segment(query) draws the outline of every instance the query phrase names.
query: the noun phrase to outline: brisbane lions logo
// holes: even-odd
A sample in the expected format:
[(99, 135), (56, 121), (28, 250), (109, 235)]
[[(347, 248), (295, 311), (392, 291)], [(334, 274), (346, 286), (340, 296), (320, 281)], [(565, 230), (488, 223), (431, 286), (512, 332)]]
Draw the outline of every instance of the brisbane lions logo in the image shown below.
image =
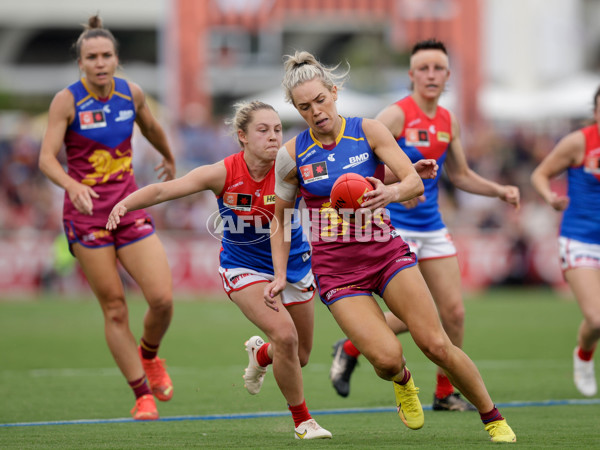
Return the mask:
[(95, 150), (88, 160), (94, 169), (94, 172), (86, 175), (82, 183), (89, 186), (105, 183), (109, 180), (112, 175), (118, 175), (116, 179), (121, 179), (125, 173), (133, 173), (131, 165), (132, 160), (131, 149), (124, 152), (116, 151), (118, 157), (114, 158), (108, 150)]

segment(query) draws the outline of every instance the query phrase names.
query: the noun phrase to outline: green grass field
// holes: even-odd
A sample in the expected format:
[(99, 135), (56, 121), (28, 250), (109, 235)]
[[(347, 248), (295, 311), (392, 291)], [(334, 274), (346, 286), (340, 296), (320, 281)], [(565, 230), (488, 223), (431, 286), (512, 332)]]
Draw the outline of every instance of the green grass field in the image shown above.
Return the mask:
[[(410, 447), (429, 448), (478, 448), (491, 445), (476, 413), (440, 413), (427, 409), (424, 429), (409, 431), (395, 414), (393, 388), (375, 375), (370, 365), (363, 359), (356, 369), (349, 398), (338, 397), (328, 379), (332, 345), (342, 334), (323, 304), (316, 302), (315, 344), (309, 365), (303, 369), (307, 404), (320, 424), (333, 433), (333, 440), (305, 442), (294, 440), (291, 417), (286, 414), (286, 405), (269, 370), (261, 394), (251, 397), (243, 387), (242, 372), (247, 363), (243, 342), (257, 331), (226, 298), (201, 301), (177, 300), (173, 322), (161, 349), (175, 386), (173, 401), (158, 404), (162, 420), (148, 423), (109, 419), (128, 418), (135, 399), (116, 367), (104, 342), (101, 311), (93, 298), (75, 301), (52, 298), (41, 300), (9, 300), (0, 302), (0, 448), (286, 448), (300, 446), (337, 449)], [(576, 330), (582, 317), (576, 303), (544, 289), (514, 290), (502, 289), (468, 297), (465, 350), (477, 364), (493, 398), (517, 434), (519, 448), (600, 448), (600, 399), (585, 402), (573, 386), (571, 369)], [(407, 360), (421, 393), (421, 400), (426, 409), (431, 405), (436, 369), (415, 347), (409, 335), (401, 335)], [(145, 303), (137, 298), (130, 301), (132, 328), (139, 337)], [(7, 424), (63, 421), (68, 423), (12, 427)], [(562, 404), (573, 398), (576, 404)]]

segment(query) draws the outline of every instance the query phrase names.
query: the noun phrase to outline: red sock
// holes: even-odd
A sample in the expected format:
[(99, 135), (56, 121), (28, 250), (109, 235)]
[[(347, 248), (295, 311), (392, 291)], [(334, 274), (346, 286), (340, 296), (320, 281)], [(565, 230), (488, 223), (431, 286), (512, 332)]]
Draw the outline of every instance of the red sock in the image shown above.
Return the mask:
[(266, 343), (261, 346), (257, 352), (256, 356), (257, 362), (258, 362), (260, 366), (265, 367), (272, 363), (274, 361), (269, 357), (268, 352), (268, 348), (270, 345), (270, 343)]
[(132, 389), (136, 398), (137, 399), (144, 395), (150, 394), (151, 395), (152, 393), (149, 388), (147, 383), (146, 376), (144, 376), (139, 379), (132, 381), (127, 382)]
[(591, 361), (595, 350), (595, 346), (592, 350), (588, 351), (584, 350), (580, 347), (578, 347), (578, 349), (577, 353), (579, 358), (583, 361)]
[(157, 355), (159, 347), (159, 345), (154, 345), (150, 344), (142, 338), (141, 337), (140, 342), (141, 354), (143, 359), (154, 359)]
[(446, 375), (437, 373), (437, 382), (435, 394), (435, 398), (442, 399), (454, 393), (454, 387)]
[(361, 354), (359, 350), (355, 347), (349, 339), (348, 339), (344, 342), (343, 347), (343, 349), (348, 355), (353, 357), (356, 358)]
[(288, 409), (289, 409), (291, 413), (296, 427), (300, 425), (303, 422), (312, 418), (307, 408), (305, 400), (302, 403), (296, 406), (292, 406), (288, 405)]
[(480, 413), (480, 415), (481, 419), (484, 424), (487, 424), (494, 421), (502, 420), (504, 419), (495, 406), (494, 407), (490, 412), (486, 413)]

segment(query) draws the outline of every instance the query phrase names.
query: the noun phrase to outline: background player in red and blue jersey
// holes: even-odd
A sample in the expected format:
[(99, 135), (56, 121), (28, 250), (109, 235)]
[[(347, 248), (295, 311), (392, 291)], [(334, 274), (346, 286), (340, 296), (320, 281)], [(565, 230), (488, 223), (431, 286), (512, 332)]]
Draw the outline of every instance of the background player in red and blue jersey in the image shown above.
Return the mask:
[(273, 279), (269, 223), (273, 217), (275, 202), (275, 184), (274, 161), (282, 142), (282, 126), (279, 116), (270, 105), (257, 101), (237, 104), (230, 123), (241, 147), (242, 151), (214, 164), (198, 167), (182, 177), (168, 182), (149, 185), (137, 191), (115, 205), (108, 219), (107, 229), (114, 229), (123, 220), (141, 208), (206, 190), (212, 191), (217, 197), (223, 230), (219, 271), (225, 292), (247, 318), (266, 334), (270, 342), (265, 342), (260, 336), (253, 336), (245, 343), (249, 361), (244, 376), (245, 386), (250, 394), (259, 394), (268, 365), (272, 364), (274, 376), (292, 414), (295, 426), (295, 437), (299, 439), (331, 438), (331, 433), (319, 426), (311, 416), (305, 402), (301, 367), (307, 365), (313, 342), (315, 285), (310, 263), (310, 248), (300, 224), (293, 219), (291, 246), (284, 287), (277, 299), (284, 306), (276, 311), (265, 306), (263, 298), (263, 286)]
[[(310, 212), (313, 240), (313, 271), (317, 280), (321, 300), (326, 304), (339, 326), (371, 363), (379, 377), (393, 382), (399, 416), (410, 429), (419, 429), (424, 423), (423, 412), (411, 374), (406, 367), (401, 344), (385, 321), (383, 313), (372, 293), (379, 294), (389, 309), (406, 323), (415, 342), (427, 357), (443, 368), (469, 400), (475, 405), (493, 442), (514, 442), (517, 438), (491, 400), (477, 368), (467, 355), (450, 341), (441, 324), (433, 299), (416, 264), (416, 258), (390, 221), (376, 211), (394, 202), (406, 201), (423, 193), (423, 184), (405, 154), (399, 151), (393, 136), (382, 123), (372, 119), (346, 118), (338, 114), (336, 104), (338, 93), (337, 82), (343, 82), (345, 75), (336, 75), (332, 69), (322, 65), (308, 51), (286, 56), (283, 84), (288, 98), (310, 128), (287, 142), (276, 157), (276, 184), (275, 223), (284, 223), (286, 210), (294, 209), (298, 188)], [(361, 227), (349, 217), (337, 213), (330, 203), (331, 187), (338, 177), (347, 172), (356, 172), (367, 176), (376, 189), (364, 194), (363, 207), (375, 211), (364, 215), (372, 220)], [(276, 296), (286, 287), (286, 264), (290, 247), (282, 227), (272, 227), (271, 240), (275, 278), (265, 289), (265, 301), (274, 309), (280, 304)], [(384, 163), (400, 182), (384, 186)]]
[[(600, 337), (600, 87), (594, 95), (594, 115), (595, 123), (569, 134), (563, 138), (535, 169), (531, 176), (531, 183), (544, 200), (557, 211), (564, 211), (558, 238), (560, 262), (564, 276), (575, 296), (583, 315), (583, 319), (577, 333), (577, 344), (573, 354), (575, 387), (585, 396), (594, 396), (598, 393), (593, 358)], [(560, 195), (552, 189), (551, 180), (564, 172), (567, 173), (568, 190), (567, 195)]]
[[(499, 198), (515, 207), (519, 207), (519, 189), (513, 186), (504, 186), (481, 177), (469, 168), (461, 143), (459, 124), (455, 115), (438, 104), (450, 74), (448, 57), (444, 44), (435, 40), (425, 40), (418, 43), (412, 48), (409, 73), (413, 90), (412, 94), (383, 110), (377, 117), (393, 134), (401, 148), (413, 162), (426, 158), (436, 159), (440, 169), (437, 178), (424, 180), (425, 191), (423, 195), (402, 203), (392, 203), (388, 206), (392, 224), (417, 255), (420, 269), (436, 303), (442, 323), (453, 344), (462, 348), (464, 332), (464, 309), (459, 266), (455, 247), (441, 216), (438, 202), (440, 178), (444, 167), (449, 179), (457, 188), (470, 193)], [(330, 372), (330, 378), (338, 394), (346, 397), (349, 393), (349, 381), (356, 364), (356, 359), (360, 353), (349, 339), (342, 339), (334, 345), (334, 358)], [(463, 411), (476, 409), (454, 392), (452, 383), (442, 369), (438, 367), (436, 389), (433, 401), (433, 409)], [(407, 331), (406, 325), (390, 312), (386, 312), (386, 321), (396, 334)]]
[[(169, 326), (173, 312), (171, 275), (165, 251), (157, 236), (150, 215), (138, 210), (112, 231), (106, 231), (105, 224), (112, 205), (137, 189), (132, 162), (131, 136), (135, 122), (142, 133), (164, 158), (156, 168), (161, 179), (169, 180), (175, 176), (175, 164), (165, 133), (148, 108), (143, 91), (135, 84), (114, 76), (118, 63), (118, 44), (110, 31), (104, 28), (99, 16), (92, 16), (75, 45), (81, 79), (57, 93), (50, 106), (47, 130), (43, 140), (38, 166), (54, 183), (65, 189), (63, 221), (71, 252), (77, 259), (103, 311), (105, 335), (111, 353), (136, 396), (136, 404), (132, 411), (133, 418), (140, 420), (158, 419), (158, 414), (152, 392), (161, 401), (168, 401), (174, 395), (171, 380), (157, 354), (161, 341)], [(139, 349), (130, 328), (124, 289), (118, 270), (118, 260), (141, 288), (149, 307), (144, 319), (144, 327)], [(66, 150), (68, 173), (64, 170), (57, 157), (64, 143)]]

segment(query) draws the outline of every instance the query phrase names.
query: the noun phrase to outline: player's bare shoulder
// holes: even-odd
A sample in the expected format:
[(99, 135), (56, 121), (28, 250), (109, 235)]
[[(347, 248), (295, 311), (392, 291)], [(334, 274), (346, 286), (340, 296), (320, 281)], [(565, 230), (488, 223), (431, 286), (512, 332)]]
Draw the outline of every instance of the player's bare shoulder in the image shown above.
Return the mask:
[(74, 97), (72, 92), (67, 88), (65, 88), (56, 93), (50, 105), (49, 114), (53, 119), (66, 119), (70, 124), (74, 118), (75, 112)]
[(295, 160), (296, 148), (296, 142), (297, 136), (295, 136), (290, 139), (284, 143), (282, 148), (286, 149), (288, 154), (291, 158)]
[(377, 120), (385, 125), (395, 138), (399, 137), (403, 131), (405, 119), (405, 115), (404, 111), (398, 104), (394, 103), (394, 104), (389, 105), (385, 108), (376, 116), (376, 120)]
[(586, 142), (586, 138), (584, 133), (581, 129), (572, 132), (563, 137), (556, 145), (553, 151), (555, 153), (569, 159), (572, 165), (578, 165), (582, 164), (585, 156)]
[(132, 97), (137, 111), (146, 104), (146, 98), (145, 94), (143, 90), (136, 82), (128, 81), (127, 83), (131, 92)]

